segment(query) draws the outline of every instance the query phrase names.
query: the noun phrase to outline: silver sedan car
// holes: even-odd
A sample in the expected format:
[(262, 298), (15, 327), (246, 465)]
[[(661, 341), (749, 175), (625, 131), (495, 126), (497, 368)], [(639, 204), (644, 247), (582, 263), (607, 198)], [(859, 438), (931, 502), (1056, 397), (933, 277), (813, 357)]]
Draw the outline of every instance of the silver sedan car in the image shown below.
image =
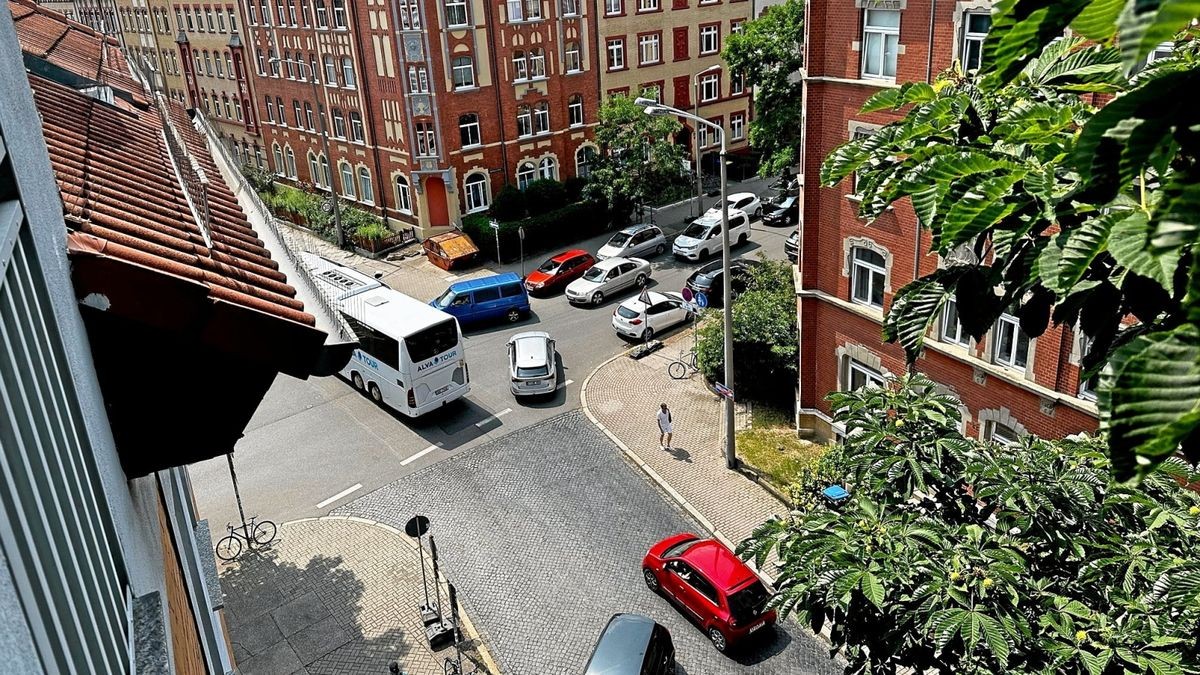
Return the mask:
[(596, 257), (601, 260), (617, 257), (640, 257), (652, 255), (662, 255), (669, 247), (667, 240), (660, 228), (651, 224), (637, 224), (625, 228), (616, 233), (598, 252)]
[(546, 332), (536, 331), (517, 333), (508, 341), (508, 353), (510, 365), (511, 391), (515, 397), (548, 394), (553, 393), (557, 388), (555, 352), (555, 343)]
[(569, 302), (579, 304), (589, 304), (598, 305), (615, 292), (632, 286), (643, 287), (651, 280), (651, 266), (645, 259), (616, 257), (601, 261), (587, 270), (582, 277), (570, 283), (566, 289), (566, 295)]

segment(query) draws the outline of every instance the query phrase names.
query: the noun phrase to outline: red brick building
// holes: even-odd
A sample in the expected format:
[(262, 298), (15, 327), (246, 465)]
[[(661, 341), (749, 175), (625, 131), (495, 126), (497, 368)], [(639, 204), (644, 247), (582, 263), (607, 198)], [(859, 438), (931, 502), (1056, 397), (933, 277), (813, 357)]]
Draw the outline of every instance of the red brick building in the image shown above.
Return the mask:
[[(399, 228), (413, 226), (422, 238), (459, 223), (465, 214), (485, 210), (505, 183), (521, 186), (538, 177), (563, 179), (584, 173), (597, 111), (598, 86), (592, 4), (583, 0), (411, 0), (394, 3), (335, 0), (251, 0), (242, 2), (247, 57), (253, 70), (255, 100), (269, 166), (288, 180), (334, 189)], [(332, 157), (323, 156), (319, 116), (326, 114)]]
[[(908, 81), (929, 81), (957, 60), (969, 68), (978, 63), (979, 51), (990, 24), (988, 0), (809, 0), (806, 21), (807, 96), (804, 126), (802, 238), (797, 285), (800, 332), (800, 372), (798, 398), (801, 427), (824, 437), (837, 435), (825, 397), (831, 391), (851, 389), (906, 370), (902, 348), (880, 341), (882, 319), (894, 293), (916, 277), (935, 271), (943, 261), (930, 251), (930, 235), (920, 230), (910, 205), (903, 201), (870, 224), (857, 217), (853, 178), (831, 188), (820, 187), (818, 177), (822, 160), (836, 146), (857, 135), (865, 135), (898, 117), (889, 113), (859, 114), (862, 104), (877, 91)], [(1094, 396), (1079, 376), (1080, 335), (1072, 330), (1053, 326), (1036, 339), (1023, 335), (1015, 317), (1004, 316), (978, 344), (960, 332), (952, 303), (938, 320), (916, 367), (963, 400), (966, 434), (1008, 442), (1028, 433), (1052, 438), (1097, 428)]]

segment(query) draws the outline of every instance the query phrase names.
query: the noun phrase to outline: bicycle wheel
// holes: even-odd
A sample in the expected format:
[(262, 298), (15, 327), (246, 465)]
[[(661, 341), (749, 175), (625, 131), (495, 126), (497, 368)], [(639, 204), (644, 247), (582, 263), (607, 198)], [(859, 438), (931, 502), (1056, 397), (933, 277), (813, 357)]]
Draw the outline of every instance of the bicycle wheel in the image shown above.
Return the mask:
[(224, 561), (232, 561), (241, 553), (242, 545), (240, 538), (231, 534), (220, 540), (216, 546), (215, 551), (217, 557)]
[(687, 367), (683, 361), (673, 361), (668, 367), (668, 374), (674, 379), (683, 379), (687, 377)]
[(253, 530), (253, 537), (256, 544), (261, 546), (265, 546), (271, 543), (275, 538), (277, 531), (277, 526), (271, 521), (267, 520), (257, 521), (257, 523)]

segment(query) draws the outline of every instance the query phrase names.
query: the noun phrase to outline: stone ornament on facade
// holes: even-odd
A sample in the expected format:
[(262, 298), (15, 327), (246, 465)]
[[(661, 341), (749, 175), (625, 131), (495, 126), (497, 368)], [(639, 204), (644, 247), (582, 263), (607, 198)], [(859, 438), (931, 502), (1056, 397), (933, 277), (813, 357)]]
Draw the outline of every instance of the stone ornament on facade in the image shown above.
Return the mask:
[(847, 387), (843, 365), (847, 359), (851, 359), (861, 364), (869, 367), (880, 373), (885, 380), (892, 378), (894, 374), (883, 365), (881, 357), (863, 345), (855, 343), (845, 343), (835, 350), (838, 367), (838, 391), (845, 391)]
[(843, 277), (849, 277), (851, 264), (852, 253), (855, 248), (863, 248), (874, 252), (882, 256), (885, 262), (885, 292), (892, 292), (891, 279), (891, 273), (893, 258), (888, 249), (878, 244), (872, 239), (865, 237), (851, 236), (843, 240), (843, 265), (841, 273)]

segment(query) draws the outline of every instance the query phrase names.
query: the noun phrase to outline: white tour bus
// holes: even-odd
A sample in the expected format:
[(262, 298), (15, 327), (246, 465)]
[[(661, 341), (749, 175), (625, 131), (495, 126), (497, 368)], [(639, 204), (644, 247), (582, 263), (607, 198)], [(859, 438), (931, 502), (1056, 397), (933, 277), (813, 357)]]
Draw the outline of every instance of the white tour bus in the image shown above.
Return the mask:
[(391, 289), (380, 281), (316, 255), (302, 254), (318, 283), (323, 285), (336, 302), (336, 308), (361, 343), (347, 365), (341, 372), (355, 387), (375, 400), (409, 417), (416, 417), (438, 408), (469, 393), (469, 374), (459, 325), (454, 317), (425, 303)]

